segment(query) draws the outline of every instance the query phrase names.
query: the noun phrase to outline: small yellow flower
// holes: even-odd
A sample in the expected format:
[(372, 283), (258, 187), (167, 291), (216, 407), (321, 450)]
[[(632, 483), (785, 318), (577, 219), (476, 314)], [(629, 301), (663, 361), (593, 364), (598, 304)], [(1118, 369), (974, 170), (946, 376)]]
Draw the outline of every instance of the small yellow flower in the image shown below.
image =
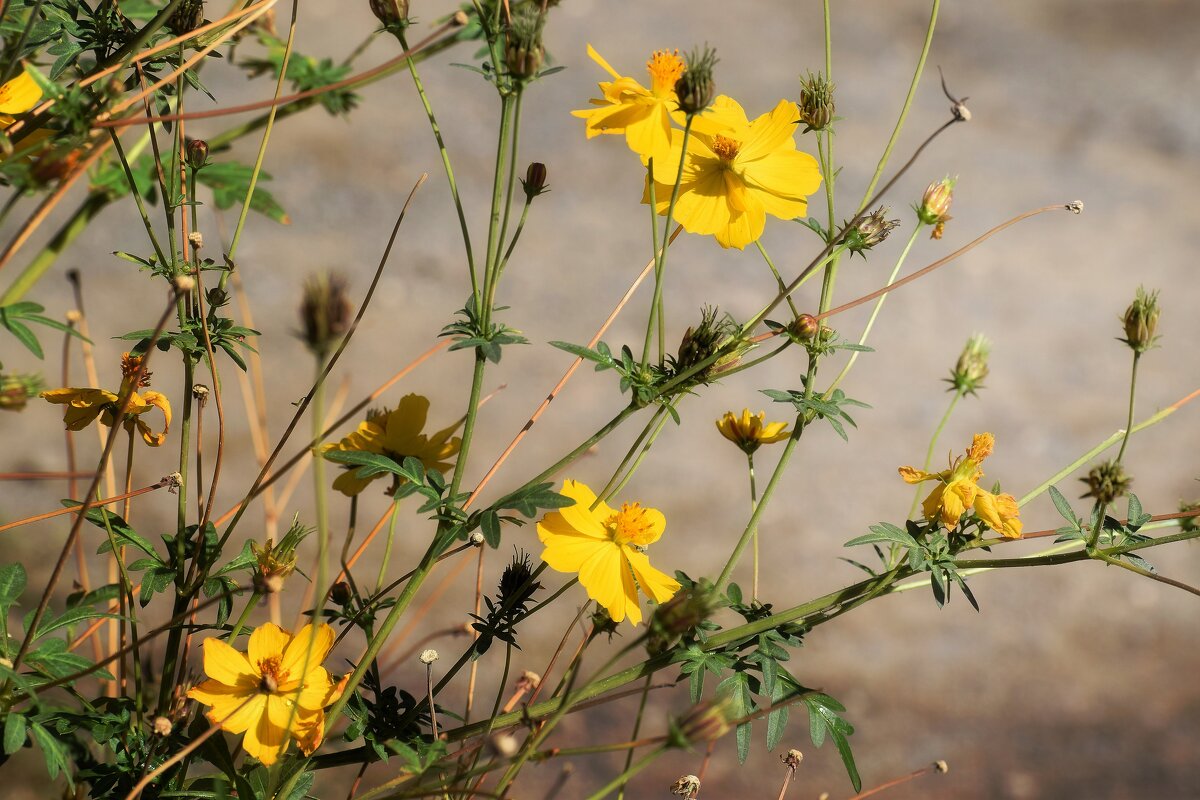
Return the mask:
[[(28, 112), (38, 104), (42, 97), (41, 88), (28, 72), (24, 70), (20, 74), (0, 86), (0, 130), (7, 130), (16, 120), (16, 116)], [(22, 151), (29, 152), (35, 144), (52, 136), (52, 132), (47, 130), (38, 130), (29, 133), (20, 143), (19, 147)], [(0, 154), (0, 161), (4, 161), (4, 156)]]
[[(372, 413), (359, 425), (358, 429), (338, 442), (324, 446), (324, 451), (364, 451), (386, 456), (398, 462), (407, 457), (418, 458), (427, 469), (444, 472), (452, 466), (452, 459), (460, 451), (461, 439), (452, 435), (461, 425), (462, 421), (429, 435), (423, 434), (429, 407), (429, 400), (421, 395), (409, 394), (402, 398), (395, 410)], [(362, 478), (355, 477), (356, 466), (334, 480), (333, 487), (347, 496), (357, 495), (371, 482), (383, 474)]]
[[(713, 132), (713, 127), (694, 128), (687, 139), (687, 152), (683, 153), (684, 131), (673, 130), (671, 146), (660, 167), (656, 165), (656, 212), (663, 215), (667, 211), (680, 158), (683, 158), (683, 171), (674, 216), (689, 233), (714, 235), (721, 247), (742, 249), (762, 236), (767, 213), (787, 221), (807, 213), (806, 196), (818, 190), (822, 179), (814, 157), (797, 150), (794, 139), (799, 115), (795, 103), (782, 99), (772, 111), (750, 122), (741, 106), (733, 99), (723, 95), (714, 99), (712, 117), (726, 124), (724, 132)], [(649, 202), (648, 186), (642, 202)], [(669, 176), (669, 184), (660, 179)]]
[(212, 708), (205, 715), (214, 724), (233, 734), (244, 734), (243, 744), (246, 752), (268, 766), (276, 762), (293, 738), (305, 755), (311, 754), (322, 743), (325, 721), (324, 709), (339, 698), (346, 683), (346, 677), (336, 682), (322, 665), (334, 645), (335, 633), (328, 624), (306, 625), (295, 636), (269, 622), (255, 629), (248, 641), (248, 652), (244, 654), (220, 639), (210, 638), (203, 641), (204, 670), (209, 679), (189, 690), (188, 697)]
[(972, 508), (986, 525), (1006, 538), (1020, 538), (1022, 529), (1017, 502), (1011, 494), (995, 495), (979, 487), (978, 482), (983, 475), (980, 465), (993, 450), (994, 438), (990, 432), (974, 435), (972, 444), (965, 456), (955, 460), (948, 469), (937, 473), (931, 473), (909, 466), (899, 467), (899, 474), (907, 483), (914, 484), (929, 480), (936, 480), (940, 482), (922, 504), (926, 520), (939, 519), (948, 528), (953, 528), (966, 510)]
[(573, 111), (573, 115), (586, 120), (586, 134), (589, 139), (602, 134), (624, 134), (628, 145), (632, 151), (646, 158), (665, 156), (671, 145), (671, 115), (679, 109), (675, 85), (685, 68), (685, 63), (676, 51), (659, 50), (654, 52), (646, 65), (651, 81), (649, 89), (631, 77), (622, 76), (589, 44), (587, 48), (588, 55), (612, 77), (612, 81), (598, 83), (603, 97), (589, 101), (596, 108)]
[(765, 412), (761, 411), (755, 415), (751, 414), (750, 409), (745, 408), (739, 418), (732, 412), (726, 412), (722, 418), (716, 421), (716, 427), (724, 437), (735, 444), (748, 454), (752, 454), (762, 445), (786, 440), (791, 435), (786, 429), (786, 422), (776, 422), (766, 423)]
[(637, 503), (625, 503), (618, 511), (599, 501), (590, 488), (578, 481), (566, 480), (561, 493), (575, 501), (574, 505), (547, 514), (537, 524), (538, 535), (545, 548), (540, 556), (553, 570), (577, 574), (589, 597), (605, 608), (612, 619), (618, 623), (627, 617), (635, 625), (642, 621), (638, 589), (660, 604), (670, 599), (681, 587), (678, 582), (650, 565), (644, 549), (659, 539), (665, 528), (665, 516), (656, 509), (643, 507)]
[[(125, 353), (122, 358), (123, 381), (117, 393), (103, 389), (70, 387), (44, 391), (39, 396), (52, 403), (65, 405), (64, 422), (68, 430), (77, 431), (84, 429), (98, 418), (107, 427), (113, 427), (121, 395), (129, 394), (123, 421), (124, 428), (131, 433), (136, 428), (148, 446), (157, 447), (164, 443), (172, 418), (171, 407), (166, 397), (155, 391), (137, 392), (136, 388), (148, 386), (150, 374), (143, 371), (136, 387), (130, 384), (141, 363), (141, 357)], [(155, 432), (140, 417), (153, 409), (160, 410), (165, 418), (162, 432)]]

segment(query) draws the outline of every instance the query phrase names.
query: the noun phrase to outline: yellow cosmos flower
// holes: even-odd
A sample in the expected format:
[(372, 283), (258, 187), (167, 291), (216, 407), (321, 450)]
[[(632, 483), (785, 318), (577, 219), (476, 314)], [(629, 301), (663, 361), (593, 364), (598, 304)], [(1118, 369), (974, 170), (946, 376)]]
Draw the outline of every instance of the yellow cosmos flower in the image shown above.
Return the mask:
[(336, 682), (321, 664), (332, 649), (336, 636), (328, 624), (306, 625), (295, 636), (270, 622), (255, 629), (248, 641), (248, 652), (244, 654), (220, 639), (210, 638), (203, 642), (204, 669), (209, 679), (188, 691), (188, 697), (212, 708), (205, 715), (214, 724), (233, 734), (244, 734), (243, 744), (246, 752), (268, 766), (274, 763), (293, 738), (305, 755), (311, 754), (322, 743), (325, 720), (324, 709), (339, 698), (346, 683), (346, 677)]
[[(750, 121), (741, 106), (733, 99), (722, 95), (713, 100), (713, 118), (728, 124), (723, 133), (694, 127), (687, 140), (687, 153), (683, 152), (684, 134), (679, 130), (672, 131), (672, 143), (661, 168), (656, 165), (656, 212), (666, 214), (680, 157), (684, 162), (678, 199), (674, 211), (675, 219), (690, 233), (714, 235), (721, 247), (742, 249), (762, 236), (767, 213), (787, 221), (807, 213), (806, 196), (818, 190), (822, 178), (815, 158), (796, 149), (794, 138), (799, 115), (795, 103), (782, 99), (773, 110)], [(642, 202), (648, 202), (648, 187)], [(671, 183), (661, 182), (667, 176)]]
[(677, 51), (658, 50), (653, 53), (646, 66), (650, 77), (650, 87), (646, 88), (632, 77), (621, 76), (589, 43), (587, 54), (614, 79), (598, 84), (603, 97), (589, 101), (596, 108), (573, 111), (573, 115), (586, 120), (586, 134), (589, 139), (602, 134), (624, 134), (628, 145), (635, 153), (647, 158), (665, 156), (671, 145), (671, 115), (679, 109), (674, 86), (686, 67)]
[(899, 467), (899, 474), (907, 483), (914, 484), (935, 479), (940, 482), (922, 504), (926, 520), (939, 519), (948, 528), (953, 528), (966, 510), (972, 508), (986, 525), (1006, 538), (1021, 538), (1022, 524), (1018, 518), (1019, 510), (1016, 499), (1010, 494), (995, 495), (979, 487), (978, 482), (983, 475), (980, 465), (993, 450), (995, 437), (990, 433), (976, 434), (966, 456), (955, 460), (948, 469), (937, 473), (931, 473), (909, 466)]
[[(77, 431), (84, 429), (98, 418), (108, 428), (115, 424), (115, 416), (120, 407), (119, 398), (128, 392), (129, 396), (123, 420), (124, 429), (131, 432), (136, 428), (147, 445), (155, 447), (164, 444), (172, 417), (171, 407), (166, 397), (155, 391), (140, 393), (130, 384), (141, 363), (141, 357), (125, 353), (122, 359), (123, 381), (117, 393), (103, 389), (69, 387), (40, 392), (41, 397), (52, 403), (65, 405), (64, 422), (68, 430)], [(141, 416), (154, 409), (160, 410), (165, 418), (162, 432), (154, 432)], [(138, 387), (149, 385), (149, 373), (142, 372)]]
[(665, 518), (660, 511), (633, 503), (622, 504), (620, 510), (615, 510), (597, 498), (590, 488), (577, 481), (565, 480), (561, 493), (575, 501), (574, 505), (547, 514), (537, 524), (538, 535), (545, 548), (540, 556), (553, 570), (568, 573), (577, 573), (590, 598), (605, 608), (612, 619), (618, 623), (627, 617), (635, 625), (642, 621), (638, 590), (661, 604), (671, 598), (681, 587), (677, 581), (651, 566), (643, 550), (660, 538), (665, 528)]
[[(42, 90), (28, 72), (23, 70), (20, 74), (0, 86), (0, 130), (6, 130), (15, 122), (16, 116), (30, 111), (42, 98)], [(28, 150), (30, 146), (51, 136), (51, 131), (39, 130), (29, 134), (18, 146), (23, 150)], [(5, 157), (0, 154), (0, 162)]]
[[(409, 394), (402, 398), (394, 411), (371, 412), (355, 431), (336, 443), (325, 446), (324, 451), (364, 451), (386, 456), (398, 462), (407, 457), (418, 458), (427, 469), (444, 472), (452, 466), (452, 459), (460, 451), (461, 439), (452, 435), (462, 424), (461, 420), (453, 425), (429, 435), (423, 434), (429, 407), (429, 400), (421, 395)], [(355, 477), (356, 466), (334, 480), (333, 487), (347, 496), (357, 495), (371, 482), (383, 474), (362, 478)]]
[(786, 429), (786, 422), (776, 422), (766, 423), (765, 412), (761, 411), (753, 416), (747, 407), (738, 418), (733, 412), (726, 412), (722, 418), (716, 420), (716, 427), (724, 437), (735, 444), (748, 454), (752, 454), (762, 445), (786, 440), (791, 435)]

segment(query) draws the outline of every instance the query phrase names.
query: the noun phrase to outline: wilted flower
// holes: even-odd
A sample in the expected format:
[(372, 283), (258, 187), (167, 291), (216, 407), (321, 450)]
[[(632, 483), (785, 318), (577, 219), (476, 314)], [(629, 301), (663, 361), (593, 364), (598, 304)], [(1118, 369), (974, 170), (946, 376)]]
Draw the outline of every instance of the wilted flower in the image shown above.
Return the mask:
[(1092, 468), (1086, 477), (1079, 480), (1088, 486), (1088, 491), (1081, 497), (1092, 497), (1099, 503), (1106, 505), (1110, 504), (1118, 498), (1127, 494), (1132, 484), (1132, 478), (1127, 476), (1122, 465), (1114, 460), (1109, 460)]
[(674, 795), (689, 798), (693, 798), (699, 793), (701, 786), (701, 782), (697, 776), (688, 774), (680, 777), (670, 786), (670, 793)]
[(791, 434), (786, 429), (786, 422), (766, 422), (764, 410), (752, 415), (748, 407), (738, 417), (732, 412), (726, 412), (723, 417), (716, 421), (717, 428), (724, 437), (735, 444), (747, 454), (752, 454), (762, 445), (787, 440)]
[(1155, 334), (1160, 312), (1157, 291), (1148, 293), (1140, 286), (1136, 292), (1135, 300), (1130, 304), (1122, 318), (1126, 338), (1122, 339), (1131, 349), (1140, 354), (1152, 348), (1156, 340)]
[(658, 603), (666, 602), (680, 589), (680, 583), (651, 566), (644, 550), (661, 537), (666, 525), (665, 517), (659, 510), (625, 502), (618, 510), (599, 500), (588, 486), (573, 480), (566, 480), (560, 492), (575, 504), (546, 514), (537, 524), (538, 536), (545, 548), (540, 557), (555, 571), (578, 574), (579, 580), (591, 598), (606, 609), (613, 621), (619, 622), (627, 618), (635, 625), (642, 621), (639, 599), (639, 589)]
[[(127, 396), (124, 407), (123, 424), (127, 431), (137, 430), (148, 445), (158, 447), (165, 441), (172, 417), (170, 404), (165, 396), (155, 391), (137, 392), (136, 388), (149, 386), (150, 373), (140, 370), (142, 357), (125, 353), (122, 358), (123, 381), (117, 393), (97, 388), (65, 388), (43, 391), (40, 396), (52, 403), (65, 405), (64, 420), (67, 429), (74, 431), (82, 430), (98, 418), (104, 426), (113, 427), (120, 404), (120, 399)], [(140, 417), (153, 409), (161, 410), (164, 418), (163, 430), (155, 433)]]
[(918, 217), (923, 224), (934, 226), (931, 238), (940, 239), (944, 228), (944, 224), (953, 218), (948, 213), (953, 200), (953, 193), (958, 178), (953, 179), (947, 176), (940, 181), (934, 182), (927, 187), (921, 202), (916, 208)]
[(935, 479), (939, 483), (923, 503), (924, 517), (929, 520), (939, 519), (948, 529), (954, 528), (964, 511), (973, 507), (980, 519), (990, 528), (1007, 538), (1020, 538), (1022, 529), (1017, 502), (1011, 494), (993, 494), (979, 487), (978, 482), (983, 475), (980, 465), (991, 453), (994, 446), (994, 438), (991, 433), (976, 434), (966, 456), (956, 459), (946, 471), (931, 473), (909, 466), (899, 467), (899, 473), (906, 483), (914, 484)]
[(945, 380), (952, 385), (952, 390), (965, 394), (974, 394), (982, 387), (982, 381), (989, 375), (988, 359), (990, 352), (990, 342), (981, 334), (974, 334), (968, 340), (955, 366), (951, 372), (951, 377)]

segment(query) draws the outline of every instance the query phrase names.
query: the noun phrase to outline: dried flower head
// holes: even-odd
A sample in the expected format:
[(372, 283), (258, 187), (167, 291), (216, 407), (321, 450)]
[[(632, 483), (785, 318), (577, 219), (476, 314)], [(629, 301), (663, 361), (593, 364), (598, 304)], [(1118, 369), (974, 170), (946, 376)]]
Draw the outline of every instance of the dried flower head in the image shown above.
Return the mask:
[(204, 20), (204, 0), (182, 0), (167, 21), (166, 26), (176, 37), (189, 33), (202, 25)]
[(681, 776), (670, 786), (670, 794), (687, 798), (695, 798), (699, 792), (701, 787), (701, 782), (697, 776), (688, 774)]
[(897, 219), (890, 220), (885, 217), (889, 211), (886, 207), (881, 206), (873, 212), (865, 216), (847, 232), (844, 241), (851, 254), (858, 254), (865, 259), (865, 252), (873, 248), (884, 241), (893, 229), (901, 222)]
[(1133, 479), (1126, 474), (1123, 466), (1115, 460), (1109, 460), (1092, 468), (1086, 477), (1079, 480), (1088, 486), (1088, 490), (1080, 497), (1092, 497), (1099, 503), (1107, 505), (1128, 493)]
[(428, 666), (437, 661), (440, 657), (438, 653), (435, 649), (426, 649), (421, 652), (419, 658), (420, 662)]
[[(699, 325), (687, 329), (681, 341), (675, 361), (676, 371), (683, 372), (705, 361), (731, 344), (740, 333), (740, 327), (728, 314), (718, 318), (717, 307), (706, 306), (701, 309), (701, 320)], [(745, 341), (740, 341), (736, 347), (693, 376), (696, 381), (702, 383), (734, 367), (753, 345)]]

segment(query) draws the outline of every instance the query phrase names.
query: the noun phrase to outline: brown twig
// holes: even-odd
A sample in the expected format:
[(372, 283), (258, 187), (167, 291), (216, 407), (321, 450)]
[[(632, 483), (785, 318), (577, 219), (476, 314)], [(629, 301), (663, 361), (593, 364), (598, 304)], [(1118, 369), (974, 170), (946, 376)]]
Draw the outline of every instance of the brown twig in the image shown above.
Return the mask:
[(866, 791), (855, 795), (848, 800), (860, 800), (880, 793), (886, 790), (905, 783), (930, 773), (943, 774), (949, 770), (944, 761), (939, 761), (902, 776), (892, 779)]
[[(95, 500), (86, 504), (89, 509), (121, 502), (164, 487), (173, 484), (173, 479), (169, 476), (161, 479), (156, 483), (125, 493), (99, 500)], [(81, 506), (71, 506), (14, 521), (0, 526), (1, 531), (71, 513), (78, 511)]]

